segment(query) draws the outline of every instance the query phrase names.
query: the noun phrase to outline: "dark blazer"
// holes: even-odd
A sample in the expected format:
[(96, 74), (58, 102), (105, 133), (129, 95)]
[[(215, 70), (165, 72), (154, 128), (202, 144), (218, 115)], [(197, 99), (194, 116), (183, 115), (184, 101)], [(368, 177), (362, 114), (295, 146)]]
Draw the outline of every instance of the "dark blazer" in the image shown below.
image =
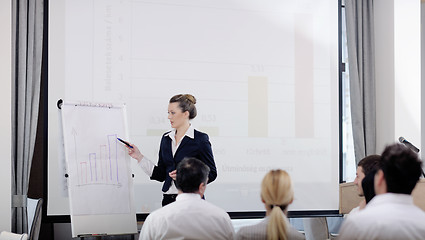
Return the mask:
[(165, 181), (161, 191), (166, 192), (170, 188), (172, 180), (168, 173), (176, 169), (177, 164), (186, 157), (194, 157), (205, 163), (210, 169), (208, 183), (209, 183), (215, 180), (217, 176), (217, 172), (210, 142), (207, 134), (194, 130), (194, 137), (193, 139), (187, 136), (184, 136), (174, 156), (172, 154), (172, 150), (171, 146), (172, 142), (171, 138), (167, 135), (169, 132), (165, 133), (162, 137), (160, 145), (158, 164), (154, 167), (152, 175), (150, 179), (162, 182)]

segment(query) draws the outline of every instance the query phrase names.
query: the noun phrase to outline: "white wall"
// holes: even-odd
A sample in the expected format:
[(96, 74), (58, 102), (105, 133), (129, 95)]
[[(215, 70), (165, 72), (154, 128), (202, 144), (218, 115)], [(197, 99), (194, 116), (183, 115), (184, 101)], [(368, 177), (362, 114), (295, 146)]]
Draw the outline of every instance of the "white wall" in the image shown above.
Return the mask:
[(377, 0), (374, 2), (375, 24), (375, 52), (376, 88), (376, 110), (377, 132), (377, 153), (381, 152), (386, 143), (394, 139), (394, 74), (394, 14), (393, 16), (394, 7), (393, 0)]
[(10, 232), (11, 226), (11, 78), (11, 28), (12, 24), (11, 19), (11, 1), (0, 1), (0, 30), (1, 34), (0, 41), (0, 83), (1, 81), (0, 90), (0, 107), (2, 114), (0, 114), (0, 127), (1, 131), (0, 146), (0, 194), (0, 231), (6, 230)]
[(377, 125), (377, 152), (380, 153), (386, 145), (398, 140), (399, 136), (403, 136), (416, 146), (421, 147), (421, 80), (420, 37), (420, 1), (416, 0), (376, 0), (374, 8), (375, 14), (376, 79)]
[(420, 32), (420, 0), (396, 0), (394, 6), (394, 13), (395, 19), (394, 23), (395, 33), (395, 113), (395, 137), (403, 136), (415, 145), (421, 147), (421, 77)]

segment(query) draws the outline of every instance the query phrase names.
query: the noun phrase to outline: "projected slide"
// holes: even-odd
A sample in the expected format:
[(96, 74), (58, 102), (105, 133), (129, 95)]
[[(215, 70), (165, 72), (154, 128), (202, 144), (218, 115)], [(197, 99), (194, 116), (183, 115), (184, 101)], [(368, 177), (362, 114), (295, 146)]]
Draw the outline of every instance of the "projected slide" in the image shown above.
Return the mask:
[[(270, 169), (281, 168), (289, 172), (295, 185), (295, 200), (290, 210), (338, 210), (339, 159), (338, 86), (338, 3), (330, 0), (217, 0), (198, 1), (188, 0), (110, 0), (103, 1), (64, 0), (50, 4), (59, 12), (52, 12), (51, 38), (50, 79), (56, 79), (49, 83), (49, 99), (60, 97), (75, 101), (124, 102), (128, 105), (129, 141), (137, 145), (146, 156), (156, 163), (161, 135), (170, 129), (167, 113), (168, 101), (174, 94), (191, 93), (197, 98), (198, 115), (192, 122), (194, 127), (210, 136), (218, 173), (217, 179), (208, 186), (206, 195), (208, 200), (229, 211), (262, 211), (263, 207), (259, 198), (259, 188), (262, 178)], [(159, 207), (162, 196), (160, 183), (152, 182), (133, 160), (131, 165), (134, 174), (136, 206), (138, 212), (150, 212)], [(80, 162), (82, 185), (87, 179), (87, 184), (106, 183), (106, 179), (100, 180), (101, 173), (116, 174), (113, 164), (102, 172), (103, 153), (110, 148), (105, 142), (106, 150), (98, 145), (85, 156), (85, 163)]]

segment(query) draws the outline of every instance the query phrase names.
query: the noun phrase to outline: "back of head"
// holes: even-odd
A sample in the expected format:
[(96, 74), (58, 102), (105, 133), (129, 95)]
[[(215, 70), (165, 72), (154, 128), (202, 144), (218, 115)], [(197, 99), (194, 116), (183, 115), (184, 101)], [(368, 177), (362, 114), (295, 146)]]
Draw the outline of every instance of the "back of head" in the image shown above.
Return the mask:
[(193, 158), (185, 158), (177, 165), (176, 187), (180, 190), (185, 193), (197, 193), (199, 189), (201, 183), (207, 184), (208, 176), (210, 170), (208, 166), (201, 161), (197, 159), (192, 157)]
[(193, 95), (189, 94), (179, 94), (174, 96), (170, 99), (169, 103), (177, 103), (179, 104), (179, 108), (181, 108), (182, 112), (184, 112), (188, 111), (189, 113), (189, 119), (193, 119), (197, 116), (197, 112), (195, 104), (196, 104), (196, 99)]
[(401, 144), (393, 144), (388, 146), (387, 146), (382, 154), (381, 168), (384, 174), (385, 179), (387, 187), (387, 192), (396, 193), (411, 194), (411, 193), (419, 179), (422, 171), (422, 163), (419, 159), (417, 154), (412, 151), (412, 150)]
[(287, 239), (287, 221), (284, 212), (293, 199), (293, 189), (291, 180), (287, 172), (283, 170), (272, 170), (266, 174), (266, 175), (263, 179), (261, 187), (261, 196), (267, 207), (271, 208), (271, 212), (269, 215), (269, 221), (267, 229), (267, 239)]
[(381, 157), (380, 155), (369, 155), (361, 160), (358, 164), (358, 167), (362, 167), (363, 173), (366, 175), (368, 175), (371, 171), (379, 169), (380, 165)]

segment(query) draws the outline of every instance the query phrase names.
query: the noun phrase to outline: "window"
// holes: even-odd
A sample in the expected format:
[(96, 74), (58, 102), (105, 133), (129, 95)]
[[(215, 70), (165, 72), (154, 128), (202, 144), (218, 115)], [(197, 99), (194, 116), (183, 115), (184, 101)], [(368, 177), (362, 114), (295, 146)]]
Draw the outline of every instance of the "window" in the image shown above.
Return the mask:
[(345, 70), (342, 74), (342, 115), (342, 141), (343, 163), (343, 180), (347, 182), (354, 181), (355, 177), (356, 169), (356, 165), (354, 153), (354, 149), (352, 129), (351, 113), (350, 90), (349, 73), (349, 69), (347, 42), (346, 27), (345, 12), (345, 8), (346, 7), (342, 6), (341, 11), (341, 35), (342, 58), (342, 62), (345, 63)]

